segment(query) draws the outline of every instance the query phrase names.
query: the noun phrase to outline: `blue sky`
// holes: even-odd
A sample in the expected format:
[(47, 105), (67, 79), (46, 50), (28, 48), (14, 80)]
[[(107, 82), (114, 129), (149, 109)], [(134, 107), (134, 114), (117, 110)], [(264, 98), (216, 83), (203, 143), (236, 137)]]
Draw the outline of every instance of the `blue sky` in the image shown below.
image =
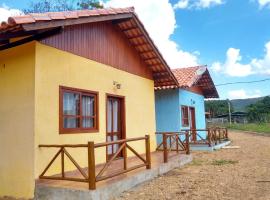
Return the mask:
[[(190, 66), (194, 65), (207, 64), (209, 69), (216, 84), (239, 81), (249, 81), (270, 78), (270, 0), (169, 0), (107, 0), (105, 6), (123, 7), (133, 5), (141, 20), (142, 20), (151, 36), (172, 68)], [(230, 98), (243, 98), (270, 95), (270, 81), (251, 84), (242, 84), (217, 87), (221, 99)], [(4, 4), (10, 9), (21, 9), (26, 8), (29, 4), (29, 0), (0, 0), (0, 7)], [(268, 47), (268, 55), (265, 48)]]
[[(210, 65), (216, 61), (224, 62), (226, 59), (226, 50), (232, 47), (239, 49), (242, 56), (242, 61), (240, 62), (245, 64), (250, 62), (252, 58), (263, 58), (264, 54), (264, 46), (270, 39), (270, 28), (269, 24), (270, 18), (270, 9), (266, 8), (260, 8), (257, 2), (245, 0), (228, 0), (224, 4), (205, 9), (190, 10), (190, 9), (176, 11), (176, 17), (180, 24), (180, 27), (176, 29), (175, 34), (171, 37), (187, 51), (193, 51), (198, 50), (200, 53), (200, 62)], [(238, 95), (230, 95), (240, 97), (243, 90), (247, 93), (247, 96), (268, 95), (270, 94), (270, 81), (253, 84), (243, 84), (218, 87), (218, 90), (221, 98), (227, 98), (229, 95), (229, 91), (239, 91)], [(260, 80), (258, 79), (270, 78), (269, 75), (258, 74), (241, 77), (235, 77), (220, 73), (215, 73), (211, 70), (214, 80), (216, 84), (226, 82), (243, 81)], [(266, 67), (270, 68), (270, 61)], [(178, 1), (172, 1), (175, 3)]]

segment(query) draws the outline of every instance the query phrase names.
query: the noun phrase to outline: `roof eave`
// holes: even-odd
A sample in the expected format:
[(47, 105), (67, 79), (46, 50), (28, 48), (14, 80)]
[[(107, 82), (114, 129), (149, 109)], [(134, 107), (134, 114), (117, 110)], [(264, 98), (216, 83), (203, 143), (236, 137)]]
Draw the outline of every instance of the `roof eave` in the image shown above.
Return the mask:
[(143, 33), (146, 37), (149, 42), (153, 48), (157, 53), (157, 54), (164, 65), (172, 78), (173, 78), (175, 85), (173, 85), (171, 86), (179, 87), (179, 84), (176, 77), (175, 77), (167, 63), (164, 59), (161, 53), (156, 46), (146, 30), (144, 26), (141, 22), (136, 14), (137, 13), (132, 13), (134, 18), (136, 22), (140, 27)]

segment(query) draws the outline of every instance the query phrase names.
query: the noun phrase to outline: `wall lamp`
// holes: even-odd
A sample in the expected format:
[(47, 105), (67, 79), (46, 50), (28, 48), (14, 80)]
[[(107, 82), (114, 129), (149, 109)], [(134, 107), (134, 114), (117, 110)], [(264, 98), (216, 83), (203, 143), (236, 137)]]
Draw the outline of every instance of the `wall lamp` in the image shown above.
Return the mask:
[(121, 89), (121, 84), (116, 81), (113, 81), (113, 85), (114, 85), (116, 89)]

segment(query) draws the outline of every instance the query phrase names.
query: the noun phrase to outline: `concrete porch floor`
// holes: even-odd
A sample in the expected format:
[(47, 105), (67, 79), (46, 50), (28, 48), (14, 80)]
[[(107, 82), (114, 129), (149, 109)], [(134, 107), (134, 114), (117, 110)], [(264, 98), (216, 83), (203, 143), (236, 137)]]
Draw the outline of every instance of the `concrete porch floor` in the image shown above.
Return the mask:
[(212, 151), (220, 149), (225, 146), (229, 145), (232, 142), (229, 140), (225, 141), (222, 141), (222, 142), (215, 145), (213, 145), (210, 147), (209, 148), (208, 144), (190, 144), (190, 150), (193, 151)]
[[(180, 167), (192, 161), (192, 155), (187, 155), (182, 152), (178, 154), (174, 152), (170, 152), (169, 155), (168, 163), (163, 163), (163, 152), (152, 152), (151, 155), (152, 165), (151, 169), (148, 170), (144, 167), (135, 170), (103, 181), (97, 182), (97, 190), (88, 190), (88, 184), (86, 183), (68, 181), (48, 180), (37, 180), (35, 190), (35, 199), (42, 200), (64, 200), (77, 199), (84, 200), (84, 199), (91, 200), (89, 199), (98, 200), (105, 200), (110, 199), (119, 195), (123, 192), (130, 189), (135, 186), (146, 181), (150, 180), (171, 170), (175, 168)], [(120, 159), (113, 162), (113, 164), (109, 167), (108, 172), (110, 173), (119, 170), (123, 168), (123, 161), (124, 160)], [(128, 167), (131, 167), (142, 162), (136, 157), (129, 157), (128, 160)], [(70, 176), (75, 177), (79, 176), (79, 172), (74, 172), (70, 173), (66, 173)], [(97, 174), (99, 172), (103, 165), (97, 165), (96, 170)]]

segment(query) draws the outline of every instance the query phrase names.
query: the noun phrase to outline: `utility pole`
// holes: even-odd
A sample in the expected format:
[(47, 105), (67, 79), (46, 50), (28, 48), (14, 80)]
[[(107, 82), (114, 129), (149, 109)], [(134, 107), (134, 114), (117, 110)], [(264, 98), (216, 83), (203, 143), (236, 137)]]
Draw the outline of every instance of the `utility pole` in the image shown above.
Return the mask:
[(229, 122), (231, 126), (231, 108), (230, 101), (231, 100), (227, 99), (228, 104), (229, 118)]

